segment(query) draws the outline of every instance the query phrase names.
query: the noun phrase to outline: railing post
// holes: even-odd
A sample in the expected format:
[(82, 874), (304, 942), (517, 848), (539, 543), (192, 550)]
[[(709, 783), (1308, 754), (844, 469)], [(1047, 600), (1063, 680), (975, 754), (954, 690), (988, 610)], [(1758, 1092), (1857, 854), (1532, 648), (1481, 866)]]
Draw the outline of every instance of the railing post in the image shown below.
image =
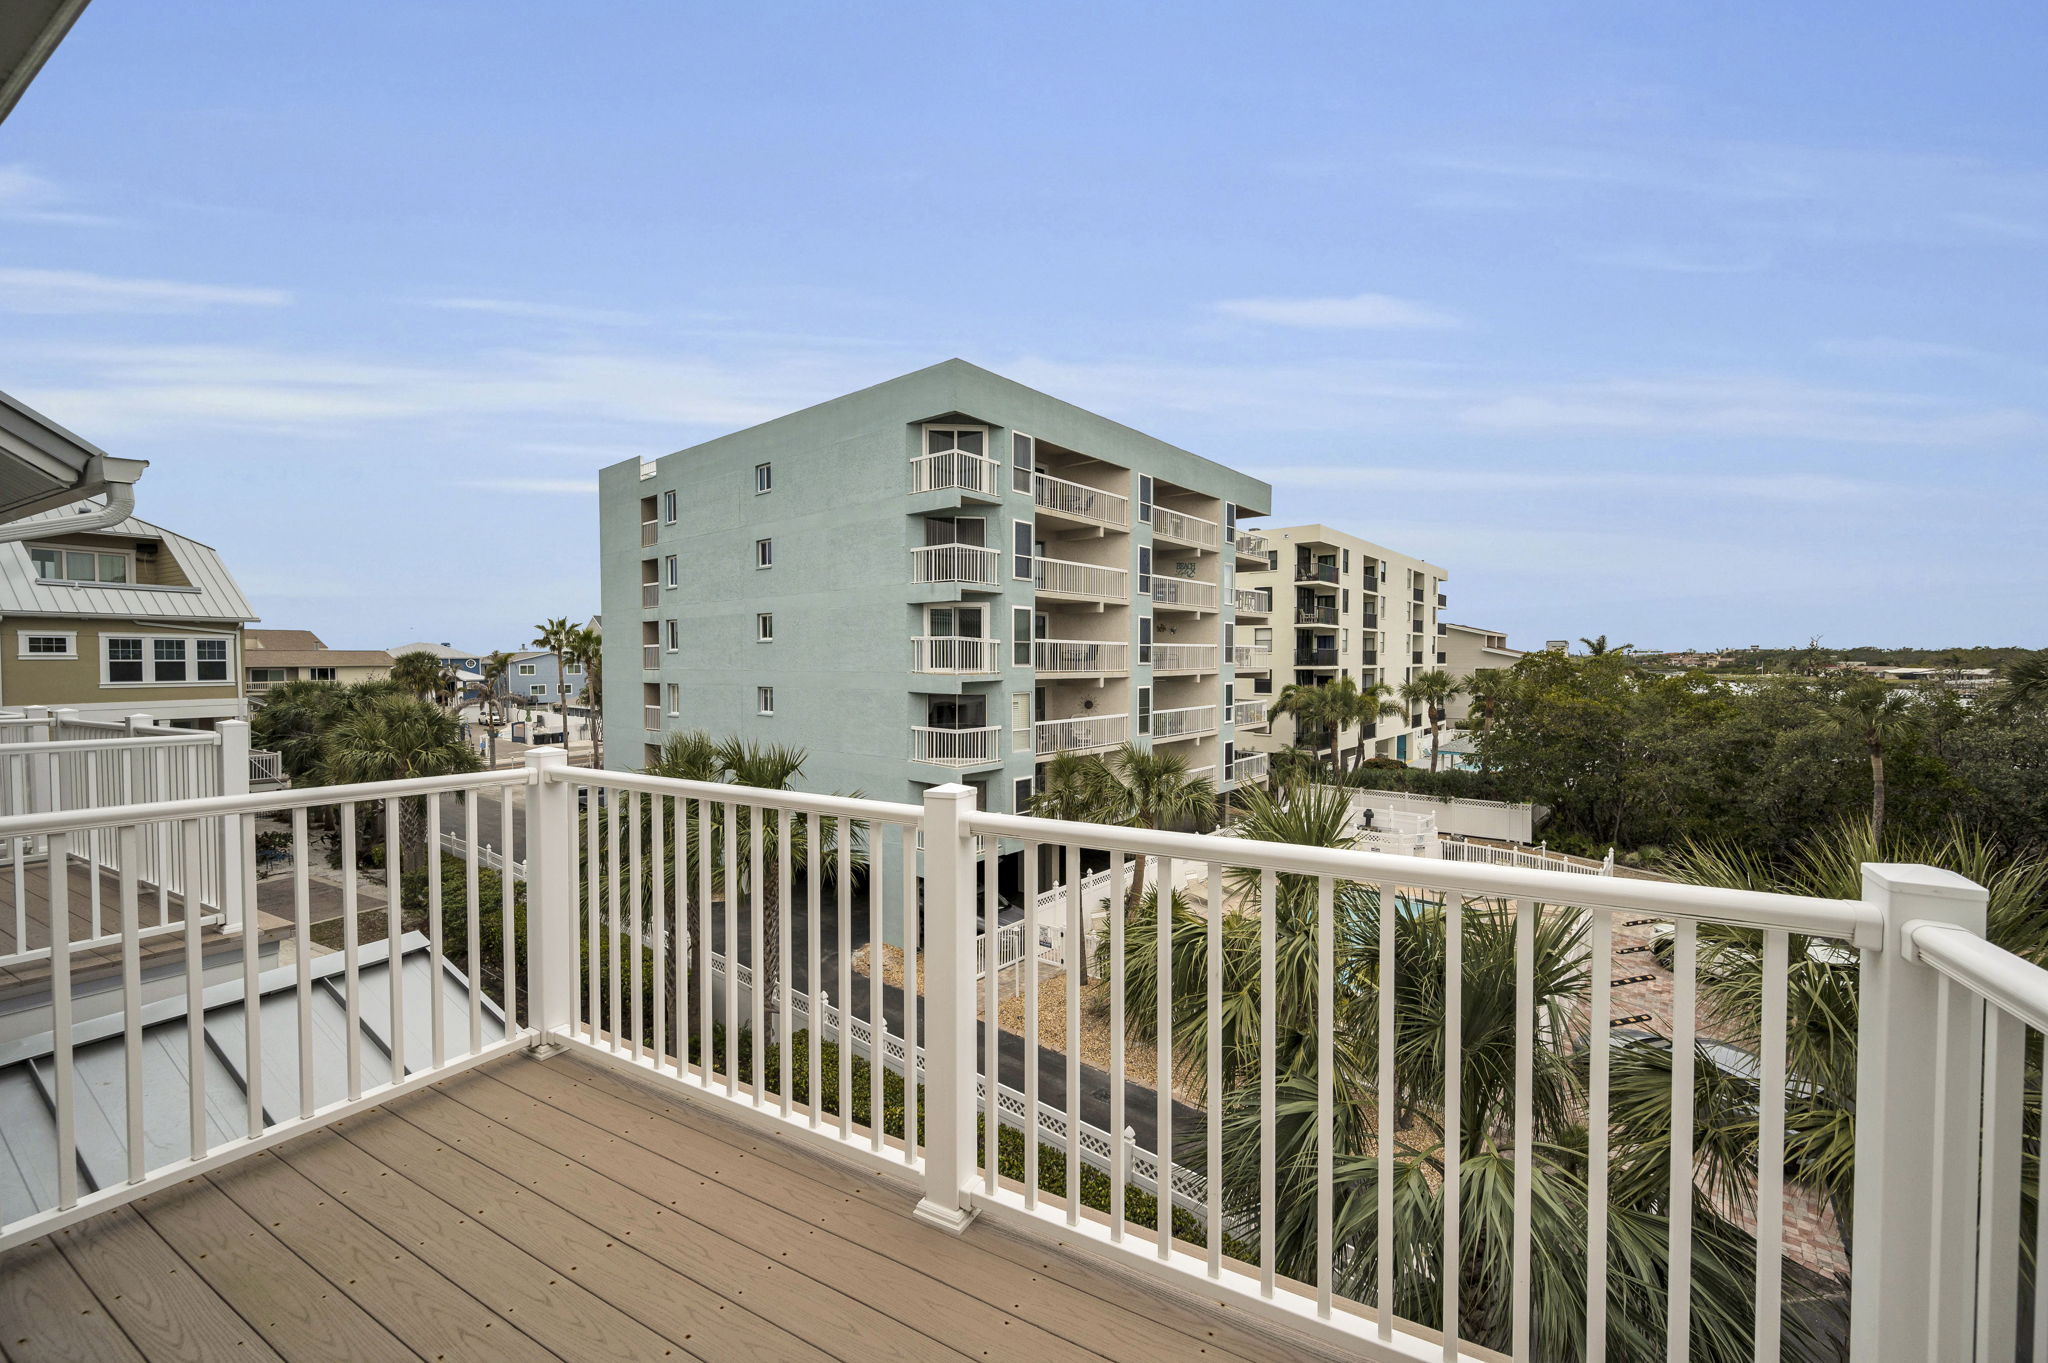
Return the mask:
[[(257, 917), (248, 901), (254, 888), (252, 822), (243, 815), (230, 814), (222, 817), (221, 890), (224, 932), (232, 934), (255, 927)], [(218, 723), (220, 772), (219, 794), (223, 796), (247, 795), (250, 787), (251, 725), (244, 720), (225, 720)]]
[(1938, 974), (1911, 953), (1910, 929), (1916, 922), (1955, 925), (1981, 936), (1985, 933), (1987, 891), (1953, 872), (1917, 865), (1865, 864), (1862, 899), (1881, 919), (1881, 944), (1862, 943), (1858, 1037), (1850, 1355), (1861, 1363), (1971, 1357), (1975, 1282), (1976, 1178), (1982, 1082), (1983, 1008), (1964, 990), (1952, 990), (1945, 1009)]
[(577, 813), (567, 748), (549, 746), (530, 749), (523, 757), (529, 783), (526, 789), (527, 879), (528, 891), (526, 936), (530, 1017), (536, 1032), (530, 1048), (537, 1055), (551, 1055), (562, 1049), (559, 1039), (572, 1031), (574, 973), (578, 960), (575, 895), (575, 834)]
[(974, 842), (963, 821), (975, 809), (973, 789), (956, 782), (926, 789), (924, 800), (924, 831), (926, 1127), (924, 1196), (914, 1211), (918, 1219), (954, 1233), (962, 1232), (975, 1216), (970, 1187), (976, 1176), (976, 1061), (977, 1019), (975, 981), (976, 908)]

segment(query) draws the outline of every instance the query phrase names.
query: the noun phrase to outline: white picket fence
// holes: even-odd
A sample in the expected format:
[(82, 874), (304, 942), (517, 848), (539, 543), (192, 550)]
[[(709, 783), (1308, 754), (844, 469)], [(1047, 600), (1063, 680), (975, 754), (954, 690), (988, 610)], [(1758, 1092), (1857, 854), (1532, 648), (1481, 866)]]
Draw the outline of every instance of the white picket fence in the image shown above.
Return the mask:
[(1440, 854), (1447, 860), (1604, 876), (1614, 875), (1615, 853), (1611, 847), (1602, 862), (1594, 863), (1549, 850), (1544, 846), (1509, 848), (1451, 838), (1441, 840)]

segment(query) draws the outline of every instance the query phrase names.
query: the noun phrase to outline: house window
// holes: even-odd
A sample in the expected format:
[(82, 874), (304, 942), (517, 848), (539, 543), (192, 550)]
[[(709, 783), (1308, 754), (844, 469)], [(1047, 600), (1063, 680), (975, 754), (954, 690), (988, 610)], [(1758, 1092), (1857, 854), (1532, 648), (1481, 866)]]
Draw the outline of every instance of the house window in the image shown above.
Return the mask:
[(287, 680), (287, 669), (280, 667), (256, 667), (248, 669), (248, 680), (252, 683), (279, 683)]
[(570, 662), (564, 668), (565, 674), (573, 676), (580, 676), (584, 670), (583, 664), (576, 662)]
[(758, 613), (757, 618), (757, 640), (764, 642), (774, 641), (774, 619), (772, 613)]
[(20, 657), (25, 658), (36, 658), (67, 659), (76, 657), (76, 634), (71, 632), (61, 633), (24, 633), (20, 637)]
[(666, 524), (675, 524), (678, 519), (678, 496), (675, 490), (670, 490), (663, 493), (662, 499), (663, 519)]
[(1032, 666), (1034, 661), (1032, 642), (1032, 611), (1027, 607), (1013, 608), (1013, 664), (1019, 666)]
[(679, 622), (673, 618), (665, 621), (665, 631), (666, 651), (672, 653), (679, 652)]
[(676, 588), (679, 584), (679, 566), (678, 555), (668, 555), (665, 559), (665, 584), (667, 588)]
[(766, 716), (774, 714), (774, 687), (757, 687), (757, 710), (760, 715)]
[(160, 684), (225, 683), (230, 680), (231, 642), (221, 637), (143, 636), (102, 636), (103, 685), (155, 683)]
[(772, 464), (766, 462), (755, 465), (755, 491), (757, 495), (770, 492), (773, 486)]
[(1013, 432), (1012, 442), (1013, 456), (1013, 490), (1027, 494), (1032, 493), (1035, 451), (1034, 437)]
[(521, 663), (517, 665), (517, 675), (522, 676), (529, 677), (537, 675), (537, 665), (533, 663)]
[(111, 638), (103, 640), (106, 660), (106, 680), (110, 683), (139, 683), (145, 680), (144, 648), (142, 639), (129, 637)]
[(155, 671), (154, 679), (160, 682), (187, 680), (187, 662), (188, 642), (183, 639), (157, 638), (151, 640)]
[(336, 669), (332, 667), (312, 667), (307, 670), (309, 679), (319, 681), (336, 681)]
[(756, 541), (756, 566), (763, 569), (772, 567), (774, 562), (773, 543), (772, 538), (764, 538)]
[[(229, 674), (229, 647), (226, 639), (201, 638), (194, 640), (197, 681), (227, 681)], [(329, 675), (326, 679), (332, 680), (333, 669), (324, 669)]]
[(129, 555), (42, 546), (30, 549), (31, 560), (37, 576), (42, 579), (81, 582), (126, 583), (131, 580)]

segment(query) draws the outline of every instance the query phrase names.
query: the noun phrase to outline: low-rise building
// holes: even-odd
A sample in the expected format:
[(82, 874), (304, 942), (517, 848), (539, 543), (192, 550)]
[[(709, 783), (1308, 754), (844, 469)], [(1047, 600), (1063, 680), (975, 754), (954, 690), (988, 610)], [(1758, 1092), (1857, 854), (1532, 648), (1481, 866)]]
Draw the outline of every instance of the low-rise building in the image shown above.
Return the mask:
[[(1525, 652), (1507, 646), (1505, 632), (1449, 622), (1440, 622), (1444, 668), (1463, 684), (1479, 672), (1510, 668)], [(1471, 715), (1472, 698), (1469, 692), (1461, 691), (1448, 708), (1448, 722), (1453, 726), (1462, 725)]]
[(244, 672), (249, 696), (259, 696), (276, 684), (301, 680), (332, 681), (346, 684), (380, 679), (388, 675), (394, 656), (383, 650), (342, 650), (329, 648), (314, 632), (304, 630), (247, 630), (244, 639)]

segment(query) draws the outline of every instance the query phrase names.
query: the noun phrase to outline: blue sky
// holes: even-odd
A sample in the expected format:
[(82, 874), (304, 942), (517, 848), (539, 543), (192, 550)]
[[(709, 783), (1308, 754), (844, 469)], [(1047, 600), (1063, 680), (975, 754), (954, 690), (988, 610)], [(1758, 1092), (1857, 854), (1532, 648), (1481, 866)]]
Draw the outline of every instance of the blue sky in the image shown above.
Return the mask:
[(2048, 117), (2039, 91), (2048, 15), (2040, 6), (1250, 5), (210, 4), (96, 0), (0, 133), (0, 385), (115, 452), (152, 459), (142, 513), (223, 548), (271, 626), (315, 628), (341, 647), (448, 638), (474, 648), (524, 643), (535, 620), (596, 609), (595, 468), (672, 449), (956, 354), (1275, 482), (1277, 522), (1322, 519), (1448, 566), (1454, 618), (1510, 631), (1518, 644), (1597, 632), (1645, 646), (1787, 643), (2048, 643), (2048, 328)]

